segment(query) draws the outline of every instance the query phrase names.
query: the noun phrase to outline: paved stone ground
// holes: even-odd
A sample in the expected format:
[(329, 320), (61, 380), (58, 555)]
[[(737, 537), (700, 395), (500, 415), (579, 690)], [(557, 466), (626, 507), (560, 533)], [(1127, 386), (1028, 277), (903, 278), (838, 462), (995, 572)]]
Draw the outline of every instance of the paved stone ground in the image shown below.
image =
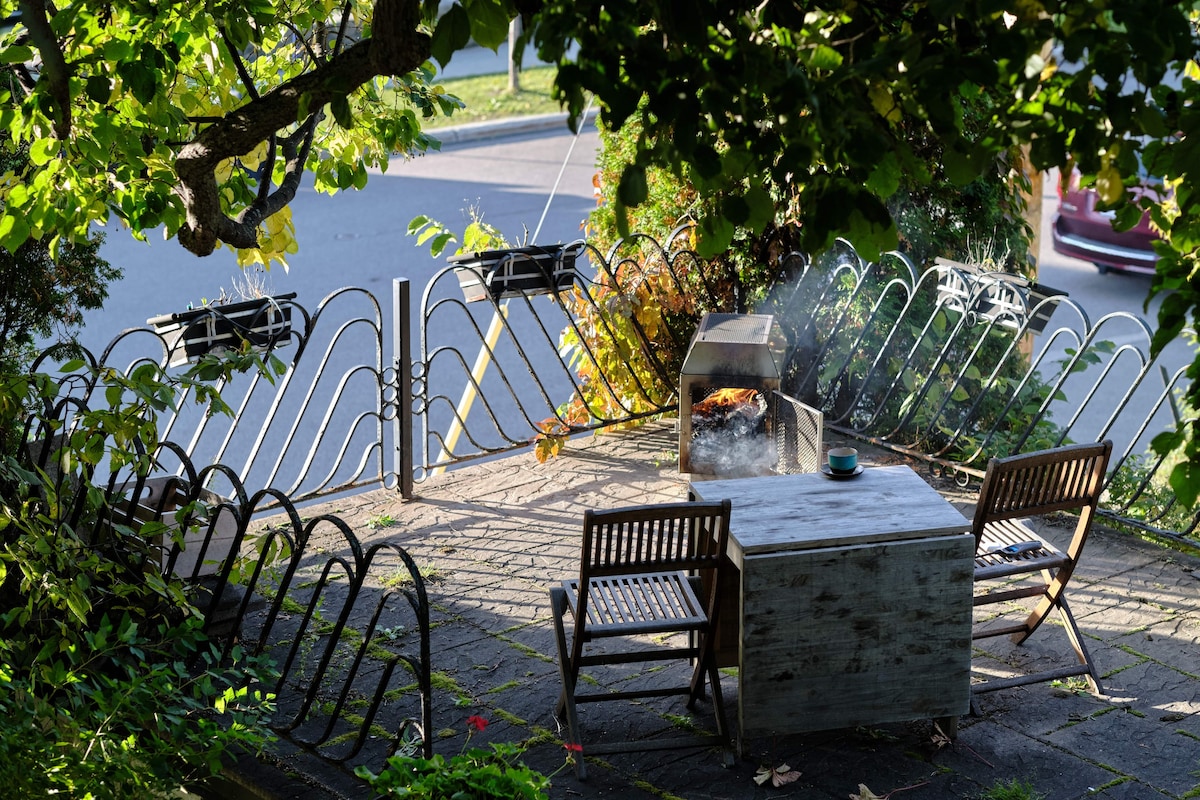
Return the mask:
[[(1095, 797), (1129, 800), (1200, 797), (1200, 560), (1098, 527), (1073, 582), (1072, 606), (1104, 676), (1105, 696), (1092, 696), (1077, 686), (1036, 685), (981, 695), (976, 715), (962, 718), (957, 741), (944, 744), (926, 721), (747, 742), (744, 758), (727, 770), (713, 750), (652, 751), (591, 761), (589, 781), (581, 784), (568, 768), (555, 774), (551, 797), (688, 798), (848, 798), (863, 785), (882, 798), (973, 798), (1000, 782), (1023, 781), (1053, 800)], [(480, 741), (537, 741), (525, 756), (528, 764), (549, 774), (563, 766), (560, 728), (552, 713), (559, 689), (546, 587), (577, 569), (581, 510), (685, 498), (687, 480), (675, 468), (675, 435), (668, 423), (646, 428), (573, 441), (561, 457), (541, 466), (527, 453), (450, 471), (418, 485), (419, 499), (406, 503), (390, 492), (375, 490), (305, 511), (339, 514), (369, 543), (383, 539), (403, 545), (426, 570), (433, 615), (434, 718), (437, 751), (449, 756), (461, 748), (468, 714), (491, 720)], [(344, 773), (282, 743), (272, 759), (238, 764), (238, 779), (264, 798), (369, 798), (369, 789)], [(691, 719), (680, 700), (637, 704), (604, 703), (582, 709), (585, 730), (600, 737), (623, 732), (648, 739), (687, 724), (712, 725), (705, 705)], [(1031, 669), (1061, 655), (1065, 636), (1042, 630), (1022, 647), (1011, 647), (1006, 638), (986, 640), (975, 650), (974, 667), (983, 675)], [(778, 788), (754, 783), (758, 768), (783, 764), (801, 772), (797, 781)], [(914, 466), (968, 514), (974, 490), (933, 476), (920, 464)], [(897, 463), (900, 457), (858, 445), (867, 463)], [(736, 680), (730, 675), (722, 682), (731, 716), (736, 716)], [(1067, 528), (1049, 521), (1046, 535), (1066, 538)], [(637, 676), (641, 681), (679, 677), (668, 671)]]

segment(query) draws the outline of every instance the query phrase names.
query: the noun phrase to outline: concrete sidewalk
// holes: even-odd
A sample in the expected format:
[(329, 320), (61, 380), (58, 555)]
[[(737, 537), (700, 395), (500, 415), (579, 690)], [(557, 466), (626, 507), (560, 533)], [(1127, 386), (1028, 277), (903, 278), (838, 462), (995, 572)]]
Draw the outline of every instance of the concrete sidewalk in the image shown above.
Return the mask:
[[(974, 798), (997, 783), (1022, 780), (1053, 800), (1098, 797), (1136, 799), (1197, 797), (1200, 782), (1200, 560), (1100, 528), (1095, 530), (1073, 584), (1072, 606), (1104, 676), (1105, 697), (1092, 696), (1076, 685), (1034, 685), (980, 696), (978, 716), (963, 717), (957, 741), (948, 744), (924, 721), (747, 742), (745, 758), (726, 770), (713, 750), (654, 751), (591, 760), (589, 782), (578, 782), (569, 768), (555, 774), (551, 797), (689, 798), (848, 798), (863, 785), (881, 798)], [(571, 441), (561, 457), (539, 465), (529, 452), (444, 473), (418, 485), (419, 500), (406, 503), (389, 491), (373, 491), (305, 510), (307, 514), (337, 513), (369, 544), (384, 539), (402, 546), (435, 577), (426, 585), (434, 612), (432, 669), (455, 690), (434, 689), (434, 730), (461, 734), (468, 714), (491, 720), (482, 741), (534, 741), (525, 761), (548, 774), (564, 765), (560, 728), (552, 713), (560, 689), (547, 596), (547, 586), (577, 570), (582, 509), (684, 499), (687, 481), (676, 469), (676, 437), (669, 422), (640, 429)], [(369, 797), (366, 786), (302, 752), (281, 750), (273, 766), (239, 764), (244, 778), (269, 798)], [(639, 704), (604, 703), (584, 709), (584, 730), (651, 738), (692, 723), (711, 726), (706, 704), (691, 718), (680, 700)], [(980, 671), (1030, 670), (1063, 651), (1061, 631), (1040, 631), (1022, 648), (1009, 647), (1007, 639), (986, 640), (974, 655)], [(797, 781), (778, 788), (754, 782), (757, 769), (784, 764), (801, 773)], [(966, 510), (973, 495), (912, 465), (946, 496)], [(903, 463), (899, 456), (860, 447), (868, 464)], [(736, 679), (727, 675), (722, 683), (732, 715), (736, 706)], [(435, 750), (449, 757), (461, 747), (461, 737), (436, 742)], [(1046, 527), (1051, 538), (1068, 534), (1065, 528)], [(379, 529), (377, 520), (391, 518), (395, 524)]]

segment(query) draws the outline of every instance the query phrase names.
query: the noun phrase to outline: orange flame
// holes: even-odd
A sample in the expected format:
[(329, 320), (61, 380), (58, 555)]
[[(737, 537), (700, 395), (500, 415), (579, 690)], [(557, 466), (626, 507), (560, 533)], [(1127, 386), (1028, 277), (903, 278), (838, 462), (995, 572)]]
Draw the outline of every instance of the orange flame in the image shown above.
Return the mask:
[(719, 408), (728, 407), (734, 407), (744, 404), (753, 403), (758, 392), (753, 389), (723, 388), (715, 391), (699, 402), (694, 404), (692, 408), (693, 413), (704, 415), (708, 414)]

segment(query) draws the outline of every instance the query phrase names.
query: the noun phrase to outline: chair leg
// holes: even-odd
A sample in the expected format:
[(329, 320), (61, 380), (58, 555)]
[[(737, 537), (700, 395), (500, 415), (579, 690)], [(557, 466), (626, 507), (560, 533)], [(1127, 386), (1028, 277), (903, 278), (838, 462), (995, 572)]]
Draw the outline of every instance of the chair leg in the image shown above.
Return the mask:
[(709, 635), (701, 632), (698, 636), (701, 655), (695, 662), (687, 708), (693, 710), (697, 701), (704, 698), (704, 683), (707, 678), (712, 694), (712, 703), (716, 726), (723, 752), (723, 765), (727, 767), (735, 766), (736, 752), (731, 737), (725, 710), (719, 670), (716, 664), (715, 654), (709, 650)]
[(690, 690), (687, 708), (692, 709), (697, 701), (703, 700), (705, 695), (704, 686), (706, 675), (706, 666), (712, 659), (707, 653), (709, 640), (708, 635), (702, 632), (689, 632), (689, 637), (694, 637), (697, 644), (697, 650), (701, 655), (690, 662), (693, 667), (693, 673), (690, 683)]
[(718, 735), (722, 741), (723, 759), (723, 765), (728, 768), (733, 767), (740, 747), (736, 748), (733, 745), (729, 726), (725, 711), (724, 699), (715, 657), (710, 653), (708, 660), (709, 665), (708, 672), (712, 695), (712, 703)]
[(1059, 599), (1057, 607), (1068, 637), (1074, 649), (1080, 664), (1086, 667), (1088, 671), (1086, 675), (1090, 690), (1095, 694), (1100, 695), (1104, 694), (1099, 675), (1094, 662), (1086, 646), (1083, 636), (1067, 603), (1065, 596)]
[(1026, 619), (1023, 630), (1013, 634), (1010, 639), (1016, 644), (1020, 645), (1034, 633), (1053, 609), (1058, 605), (1064, 594), (1067, 579), (1070, 577), (1070, 573), (1063, 575), (1064, 570), (1060, 569), (1057, 573), (1053, 574), (1048, 571), (1042, 572), (1046, 582), (1042, 593), (1035, 606)]
[[(572, 662), (567, 646), (564, 618), (568, 611), (568, 605), (565, 591), (559, 587), (552, 587), (550, 591), (551, 606), (558, 653), (558, 660), (562, 689), (555, 711), (556, 717), (565, 718), (567, 729), (567, 744), (581, 745), (575, 697), (575, 690), (579, 671)], [(575, 770), (577, 778), (583, 782), (588, 777), (582, 751), (574, 751)]]
[(1025, 621), (1025, 628), (1012, 634), (1010, 638), (1015, 644), (1020, 645), (1037, 629), (1053, 609), (1057, 610), (1062, 621), (1079, 663), (1087, 669), (1086, 677), (1091, 691), (1095, 694), (1103, 694), (1099, 674), (1092, 659), (1073, 615), (1069, 609), (1065, 593), (1066, 580), (1070, 577), (1070, 573), (1064, 576), (1061, 569), (1058, 574), (1052, 576), (1047, 573), (1047, 585), (1044, 593)]

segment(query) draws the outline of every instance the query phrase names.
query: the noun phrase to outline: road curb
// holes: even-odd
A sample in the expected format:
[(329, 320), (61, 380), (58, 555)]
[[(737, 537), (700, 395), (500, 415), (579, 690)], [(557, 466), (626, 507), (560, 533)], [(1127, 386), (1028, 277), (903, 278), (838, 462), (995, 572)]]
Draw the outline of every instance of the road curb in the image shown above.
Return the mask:
[[(471, 123), (428, 131), (428, 135), (438, 139), (443, 145), (475, 142), (483, 140), (553, 130), (557, 128), (567, 129), (568, 114), (564, 112), (518, 117), (475, 123)], [(597, 112), (593, 107), (584, 115), (582, 129), (594, 125)]]

